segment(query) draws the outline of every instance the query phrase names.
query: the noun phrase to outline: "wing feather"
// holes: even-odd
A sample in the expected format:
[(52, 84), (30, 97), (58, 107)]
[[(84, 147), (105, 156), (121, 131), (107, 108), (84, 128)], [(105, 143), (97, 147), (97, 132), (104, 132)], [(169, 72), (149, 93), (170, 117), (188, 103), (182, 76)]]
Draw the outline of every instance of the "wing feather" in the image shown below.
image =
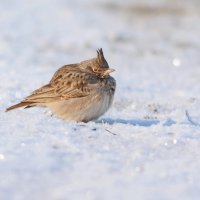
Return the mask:
[(34, 91), (31, 95), (27, 97), (21, 102), (8, 108), (7, 111), (20, 107), (31, 107), (37, 105), (44, 105), (47, 103), (63, 100), (67, 100), (73, 98), (78, 98), (87, 96), (93, 93), (98, 87), (99, 78), (93, 74), (85, 72), (84, 72), (78, 68), (76, 64), (74, 65), (69, 65), (61, 67), (54, 75), (49, 83), (50, 84), (45, 85), (42, 87)]
[(50, 83), (33, 92), (33, 94), (29, 96), (24, 100), (27, 101), (31, 101), (43, 103), (48, 102), (56, 101), (65, 99), (66, 100), (72, 98), (77, 98), (87, 96), (91, 94), (96, 88), (98, 80), (98, 79), (99, 78), (94, 75), (89, 73), (83, 72), (79, 70), (71, 68), (71, 64), (70, 67), (64, 67), (57, 71), (51, 80)]

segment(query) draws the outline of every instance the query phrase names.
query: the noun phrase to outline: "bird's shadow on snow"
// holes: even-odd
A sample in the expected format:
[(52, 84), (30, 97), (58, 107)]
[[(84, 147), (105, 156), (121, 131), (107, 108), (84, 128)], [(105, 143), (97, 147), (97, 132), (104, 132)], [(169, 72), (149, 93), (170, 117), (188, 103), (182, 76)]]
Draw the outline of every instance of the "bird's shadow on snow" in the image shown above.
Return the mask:
[[(157, 125), (161, 123), (160, 120), (156, 119), (121, 119), (119, 118), (115, 119), (107, 118), (103, 118), (99, 120), (97, 120), (97, 123), (107, 123), (111, 125), (116, 124), (125, 124), (129, 125), (138, 126), (149, 127), (153, 125)], [(168, 119), (161, 124), (164, 126), (171, 126), (176, 123), (175, 121), (171, 119)]]
[(160, 123), (160, 121), (156, 119), (129, 119), (129, 120), (117, 118), (118, 119), (104, 118), (100, 120), (97, 120), (97, 123), (107, 123), (111, 125), (116, 124), (127, 124), (135, 126), (142, 126), (147, 127), (152, 125), (156, 125)]

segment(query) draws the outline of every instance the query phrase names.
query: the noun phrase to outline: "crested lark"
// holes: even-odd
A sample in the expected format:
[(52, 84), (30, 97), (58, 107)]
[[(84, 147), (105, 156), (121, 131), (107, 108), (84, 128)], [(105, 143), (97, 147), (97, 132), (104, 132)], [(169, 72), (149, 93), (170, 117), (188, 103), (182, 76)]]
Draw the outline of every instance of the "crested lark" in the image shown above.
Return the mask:
[(115, 91), (116, 86), (116, 82), (114, 78), (108, 75), (115, 70), (109, 68), (108, 64), (104, 57), (102, 49), (98, 49), (97, 52), (97, 57), (92, 59), (88, 60), (75, 64), (66, 65), (57, 70), (48, 84), (34, 91), (31, 95), (27, 97), (21, 102), (8, 108), (7, 107), (7, 111), (17, 108), (22, 107), (28, 108), (36, 106), (47, 107), (58, 117), (65, 120), (71, 120), (87, 122), (91, 120), (95, 120), (102, 115), (108, 110), (112, 103)]

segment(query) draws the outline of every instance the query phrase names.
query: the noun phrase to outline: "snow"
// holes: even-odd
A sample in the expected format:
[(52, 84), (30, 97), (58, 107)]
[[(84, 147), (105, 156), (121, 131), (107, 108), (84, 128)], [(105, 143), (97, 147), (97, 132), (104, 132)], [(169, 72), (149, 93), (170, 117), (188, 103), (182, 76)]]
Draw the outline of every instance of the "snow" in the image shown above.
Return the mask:
[[(200, 15), (200, 5), (198, 0), (183, 1), (179, 0), (172, 1), (162, 0), (128, 0), (92, 1), (54, 0), (14, 1), (0, 1), (0, 103), (0, 200), (46, 199), (53, 200), (75, 199), (88, 200), (119, 200), (123, 199), (130, 200), (135, 199), (140, 200), (199, 199), (200, 193), (200, 125), (200, 83), (200, 54), (200, 29), (199, 25)], [(117, 69), (113, 74), (117, 82), (117, 90), (112, 108), (103, 116), (95, 122), (84, 123), (66, 122), (51, 116), (47, 110), (38, 108), (24, 110), (20, 109), (7, 113), (3, 112), (7, 107), (21, 100), (35, 89), (48, 82), (53, 74), (60, 66), (90, 58), (96, 55), (96, 49), (102, 47), (106, 58), (111, 67)]]

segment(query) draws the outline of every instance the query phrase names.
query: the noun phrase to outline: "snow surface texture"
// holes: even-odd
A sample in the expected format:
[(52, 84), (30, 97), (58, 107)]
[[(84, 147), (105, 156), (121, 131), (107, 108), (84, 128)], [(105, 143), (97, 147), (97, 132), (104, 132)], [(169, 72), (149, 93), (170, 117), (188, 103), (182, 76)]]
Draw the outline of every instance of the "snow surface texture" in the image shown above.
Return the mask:
[[(21, 1), (1, 0), (0, 5), (0, 142), (0, 200), (36, 200), (40, 199), (57, 200), (123, 200), (137, 200), (200, 199), (200, 127), (192, 121), (200, 122), (200, 25), (200, 2), (193, 0), (182, 1), (146, 0), (139, 1), (133, 0), (104, 1), (44, 0)], [(95, 49), (102, 47), (110, 66), (117, 70), (113, 75), (117, 81), (117, 89), (114, 103), (111, 109), (97, 121), (86, 123), (66, 122), (51, 116), (44, 109), (36, 108), (5, 113), (5, 108), (19, 101), (36, 89), (49, 81), (54, 72), (62, 65), (76, 62), (96, 56)], [(188, 110), (187, 117), (184, 113)]]

